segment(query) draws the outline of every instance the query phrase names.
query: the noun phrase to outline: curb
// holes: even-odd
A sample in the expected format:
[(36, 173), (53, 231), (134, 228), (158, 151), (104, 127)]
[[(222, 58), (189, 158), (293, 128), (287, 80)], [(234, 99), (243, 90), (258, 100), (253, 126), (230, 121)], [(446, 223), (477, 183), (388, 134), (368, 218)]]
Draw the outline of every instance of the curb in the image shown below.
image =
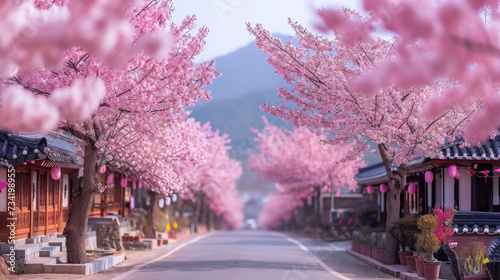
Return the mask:
[[(405, 280), (422, 280), (426, 277), (418, 277), (417, 273), (408, 272), (407, 267), (400, 265), (387, 265), (375, 260), (371, 258), (348, 249), (346, 252), (352, 256), (363, 262), (369, 266), (374, 268), (382, 272), (391, 276)], [(440, 278), (438, 280), (446, 280)]]

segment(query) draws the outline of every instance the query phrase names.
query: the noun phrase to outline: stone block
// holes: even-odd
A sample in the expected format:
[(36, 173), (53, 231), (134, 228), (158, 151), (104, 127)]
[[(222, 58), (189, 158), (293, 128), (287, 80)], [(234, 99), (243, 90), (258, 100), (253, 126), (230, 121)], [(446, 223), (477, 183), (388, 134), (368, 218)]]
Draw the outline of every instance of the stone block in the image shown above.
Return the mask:
[(86, 268), (85, 264), (73, 264), (71, 267), (71, 274), (80, 274), (84, 275), (86, 272)]
[(53, 273), (53, 269), (54, 265), (44, 265), (44, 273)]
[(58, 264), (53, 266), (53, 273), (64, 273), (68, 274), (71, 273), (71, 264)]
[(35, 263), (31, 264), (26, 264), (24, 270), (26, 274), (35, 274), (44, 273), (44, 264), (42, 263)]

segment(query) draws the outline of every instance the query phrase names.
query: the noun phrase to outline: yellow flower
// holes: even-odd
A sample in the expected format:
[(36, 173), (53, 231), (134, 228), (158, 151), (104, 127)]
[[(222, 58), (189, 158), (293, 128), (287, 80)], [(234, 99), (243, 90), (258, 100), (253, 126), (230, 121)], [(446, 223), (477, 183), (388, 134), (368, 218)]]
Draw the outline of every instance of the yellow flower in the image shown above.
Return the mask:
[(486, 264), (490, 262), (488, 258), (484, 258), (483, 263), (484, 264)]

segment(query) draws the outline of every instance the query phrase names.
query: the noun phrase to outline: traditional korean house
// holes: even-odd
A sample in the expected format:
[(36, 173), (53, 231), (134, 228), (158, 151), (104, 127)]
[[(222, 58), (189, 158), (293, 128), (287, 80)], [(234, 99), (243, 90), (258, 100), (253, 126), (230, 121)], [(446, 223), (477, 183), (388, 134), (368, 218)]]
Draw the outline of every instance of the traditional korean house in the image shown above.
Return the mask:
[[(71, 210), (70, 199), (72, 186), (76, 183), (78, 173), (80, 166), (74, 161), (74, 152), (70, 148), (75, 148), (67, 142), (68, 138), (52, 133), (45, 137), (37, 135), (20, 136), (0, 131), (0, 181), (7, 182), (7, 166), (13, 166), (15, 173), (15, 201), (14, 218), (16, 218), (15, 239), (29, 238), (63, 231)], [(0, 192), (0, 242), (6, 242), (10, 233), (7, 226), (10, 215), (7, 202), (7, 188)]]
[(129, 215), (130, 210), (131, 196), (134, 191), (137, 187), (135, 177), (131, 176), (125, 177), (121, 173), (108, 170), (102, 174), (100, 174), (100, 181), (104, 190), (103, 192), (97, 192), (94, 196), (94, 202), (90, 212), (90, 217), (102, 217), (110, 215), (116, 215), (125, 217)]
[[(454, 220), (455, 232), (453, 240), (459, 244), (456, 250), (459, 254), (463, 251), (468, 240), (481, 240), (487, 245), (496, 236), (500, 236), (500, 135), (495, 138), (487, 140), (483, 145), (472, 147), (463, 146), (461, 141), (457, 141), (447, 146), (441, 150), (440, 155), (434, 158), (419, 158), (408, 164), (407, 187), (402, 191), (400, 216), (408, 214), (430, 214), (436, 204), (446, 207), (453, 207), (458, 210)], [(382, 184), (386, 184), (386, 172), (384, 167), (381, 163), (361, 169), (356, 178), (366, 197), (371, 192), (372, 198), (377, 201), (378, 208), (381, 213), (386, 212), (386, 195), (380, 191)], [(410, 192), (409, 184), (413, 185)]]

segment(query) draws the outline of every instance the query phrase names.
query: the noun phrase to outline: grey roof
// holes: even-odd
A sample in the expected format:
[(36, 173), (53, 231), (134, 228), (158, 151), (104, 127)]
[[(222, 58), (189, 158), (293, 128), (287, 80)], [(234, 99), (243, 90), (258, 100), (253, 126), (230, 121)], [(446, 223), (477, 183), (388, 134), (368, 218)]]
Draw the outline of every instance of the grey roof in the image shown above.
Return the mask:
[(498, 135), (493, 139), (489, 139), (483, 144), (479, 146), (471, 146), (469, 147), (463, 146), (463, 139), (458, 139), (452, 144), (441, 150), (440, 154), (442, 155), (441, 159), (459, 160), (492, 160), (496, 161), (500, 160), (500, 135)]
[(495, 235), (500, 234), (500, 213), (490, 212), (464, 211), (460, 211), (456, 213), (453, 221), (454, 225), (454, 234), (482, 234)]
[(0, 167), (4, 167), (7, 165), (17, 165), (29, 161), (40, 159), (45, 161), (41, 165), (46, 167), (57, 166), (65, 166), (69, 168), (79, 168), (79, 166), (74, 159), (76, 148), (66, 141), (52, 137), (42, 137), (38, 134), (28, 134), (18, 135), (9, 133), (4, 131), (0, 131)]
[[(359, 169), (359, 173), (355, 175), (355, 180), (359, 182), (357, 183), (364, 184), (378, 184), (383, 183), (387, 181), (386, 176), (386, 172), (384, 164), (382, 162), (373, 165), (362, 168)], [(391, 166), (391, 169), (393, 172), (398, 170), (396, 167)]]

